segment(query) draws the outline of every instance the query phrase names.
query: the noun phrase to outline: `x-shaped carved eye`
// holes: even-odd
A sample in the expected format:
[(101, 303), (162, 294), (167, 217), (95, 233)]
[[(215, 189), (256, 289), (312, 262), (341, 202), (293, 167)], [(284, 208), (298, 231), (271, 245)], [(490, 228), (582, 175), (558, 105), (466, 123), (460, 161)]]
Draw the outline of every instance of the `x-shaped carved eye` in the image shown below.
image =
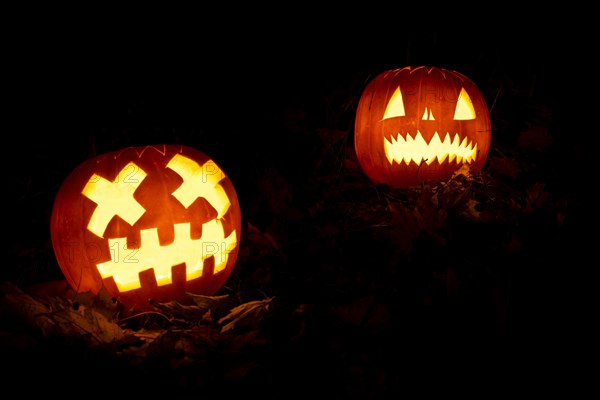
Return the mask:
[[(237, 245), (236, 232), (231, 232), (226, 238), (221, 220), (231, 205), (228, 196), (219, 182), (226, 176), (212, 160), (201, 165), (190, 158), (177, 154), (169, 161), (166, 167), (174, 171), (183, 179), (182, 184), (171, 193), (186, 209), (199, 197), (205, 198), (217, 211), (217, 218), (202, 224), (202, 237), (198, 239), (190, 238), (190, 223), (174, 224), (174, 241), (168, 245), (160, 245), (156, 228), (145, 229), (140, 231), (142, 247), (133, 249), (128, 248), (126, 237), (108, 238), (109, 249), (128, 250), (128, 257), (121, 257), (111, 250), (111, 260), (97, 264), (98, 271), (103, 278), (112, 277), (121, 292), (138, 289), (142, 286), (137, 276), (146, 269), (153, 268), (158, 286), (172, 283), (172, 266), (186, 263), (186, 280), (201, 278), (203, 271), (204, 260), (214, 255), (214, 274), (226, 269), (229, 254)], [(117, 175), (113, 182), (94, 174), (82, 191), (83, 195), (95, 202), (97, 206), (90, 218), (88, 229), (96, 235), (102, 238), (108, 225), (114, 216), (118, 216), (131, 225), (135, 224), (146, 211), (135, 199), (134, 193), (147, 176), (147, 172), (131, 161)]]
[[(112, 182), (97, 175), (92, 176), (82, 193), (96, 203), (97, 207), (90, 219), (88, 227), (97, 236), (102, 237), (107, 226), (113, 217), (118, 215), (132, 226), (146, 211), (134, 198), (134, 192), (148, 174), (132, 161), (123, 168)], [(167, 166), (183, 178), (183, 184), (171, 194), (187, 208), (194, 202), (197, 197), (205, 197), (217, 211), (218, 218), (222, 218), (231, 204), (224, 190), (218, 182), (225, 176), (218, 166), (211, 160), (201, 166), (192, 160), (180, 155), (175, 155)]]

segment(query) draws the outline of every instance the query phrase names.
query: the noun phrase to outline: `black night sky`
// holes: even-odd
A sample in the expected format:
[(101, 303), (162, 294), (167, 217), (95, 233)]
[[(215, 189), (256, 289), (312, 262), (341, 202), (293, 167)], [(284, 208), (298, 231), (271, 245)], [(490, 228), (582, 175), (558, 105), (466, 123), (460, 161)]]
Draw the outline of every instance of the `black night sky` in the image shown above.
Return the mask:
[[(69, 172), (91, 156), (130, 146), (170, 143), (195, 147), (216, 159), (234, 182), (242, 207), (246, 252), (227, 292), (243, 303), (273, 297), (271, 313), (256, 316), (253, 327), (219, 339), (224, 343), (214, 348), (199, 339), (207, 348), (186, 355), (165, 339), (142, 361), (114, 355), (134, 344), (119, 342), (119, 349), (90, 349), (72, 337), (43, 337), (12, 302), (3, 306), (2, 347), (16, 371), (34, 371), (44, 385), (67, 384), (50, 371), (63, 355), (72, 377), (91, 384), (104, 368), (112, 369), (125, 388), (154, 380), (159, 373), (168, 376), (164, 387), (237, 393), (256, 388), (266, 398), (297, 398), (319, 391), (337, 398), (399, 398), (412, 385), (439, 390), (443, 382), (477, 388), (471, 377), (490, 383), (485, 392), (492, 395), (498, 382), (532, 382), (528, 368), (542, 368), (551, 376), (563, 376), (561, 359), (568, 363), (586, 353), (588, 276), (585, 192), (592, 186), (585, 176), (588, 146), (572, 137), (573, 97), (561, 97), (578, 79), (565, 76), (564, 67), (578, 63), (578, 33), (564, 34), (550, 17), (514, 16), (449, 29), (444, 17), (411, 22), (403, 15), (354, 12), (351, 16), (291, 11), (270, 16), (231, 18), (197, 10), (151, 17), (139, 12), (104, 19), (90, 12), (71, 18), (50, 18), (42, 12), (22, 18), (4, 45), (5, 172), (9, 214), (4, 239), (9, 255), (0, 274), (4, 295), (64, 279), (51, 250), (49, 220), (56, 191)], [(475, 225), (460, 218), (457, 207), (448, 206), (446, 225), (427, 228), (410, 239), (378, 231), (374, 219), (381, 197), (395, 198), (409, 216), (431, 196), (425, 189), (400, 191), (370, 183), (353, 166), (352, 131), (358, 98), (365, 84), (381, 72), (409, 65), (428, 65), (459, 71), (473, 80), (485, 96), (492, 120), (493, 140), (482, 186), (468, 186), (473, 195), (495, 219)], [(150, 319), (121, 327), (132, 332), (146, 329), (171, 334), (171, 343), (187, 344), (190, 337), (177, 336), (181, 330), (198, 335), (198, 323), (175, 318), (168, 323)], [(274, 234), (281, 247), (277, 253), (255, 240), (256, 232)], [(463, 245), (478, 247), (472, 258), (463, 256)], [(113, 380), (98, 378), (109, 394)], [(413, 240), (404, 254), (394, 250), (407, 242)], [(359, 250), (382, 247), (377, 256)], [(463, 198), (452, 192), (446, 197), (459, 203)], [(461, 265), (448, 273), (444, 263)], [(2, 371), (0, 381), (15, 378)], [(200, 326), (214, 333), (217, 325)], [(274, 200), (291, 197), (286, 205)]]

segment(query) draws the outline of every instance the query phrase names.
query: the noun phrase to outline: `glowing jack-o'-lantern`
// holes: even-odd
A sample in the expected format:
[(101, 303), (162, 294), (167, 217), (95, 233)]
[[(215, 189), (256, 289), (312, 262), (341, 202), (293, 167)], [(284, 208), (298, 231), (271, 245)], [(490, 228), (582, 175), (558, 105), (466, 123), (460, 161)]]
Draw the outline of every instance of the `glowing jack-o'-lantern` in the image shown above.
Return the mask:
[(459, 72), (432, 67), (418, 66), (386, 71), (377, 76), (369, 83), (360, 97), (355, 120), (355, 149), (359, 163), (368, 177), (375, 182), (402, 188), (417, 186), (423, 183), (448, 180), (460, 167), (467, 165), (472, 173), (480, 171), (487, 157), (491, 142), (491, 126), (489, 113), (484, 97), (476, 85), (468, 78)]
[(183, 300), (186, 292), (209, 295), (219, 290), (231, 274), (236, 261), (241, 232), (241, 211), (235, 190), (229, 178), (217, 164), (204, 153), (192, 148), (178, 145), (156, 145), (143, 147), (131, 147), (101, 155), (84, 162), (71, 172), (58, 190), (51, 215), (51, 238), (57, 261), (67, 280), (75, 291), (97, 294), (104, 288), (131, 310), (149, 308), (148, 299), (159, 301)]

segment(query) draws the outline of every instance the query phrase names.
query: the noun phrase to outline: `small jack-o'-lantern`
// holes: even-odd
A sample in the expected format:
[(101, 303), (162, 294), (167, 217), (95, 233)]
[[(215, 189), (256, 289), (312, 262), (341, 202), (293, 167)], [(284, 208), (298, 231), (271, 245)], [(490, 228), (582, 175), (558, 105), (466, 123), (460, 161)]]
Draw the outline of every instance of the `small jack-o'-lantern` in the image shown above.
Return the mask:
[(161, 302), (185, 299), (186, 292), (209, 295), (219, 290), (231, 274), (236, 261), (241, 232), (241, 212), (237, 196), (231, 181), (219, 166), (204, 153), (192, 148), (178, 145), (156, 145), (143, 147), (131, 147), (101, 155), (84, 162), (71, 172), (58, 190), (51, 215), (51, 238), (57, 261), (67, 280), (75, 291), (98, 294), (103, 287), (130, 310), (150, 309), (149, 298)]
[(418, 66), (386, 71), (377, 76), (369, 83), (360, 97), (355, 120), (355, 150), (362, 169), (370, 179), (377, 183), (384, 183), (401, 188), (416, 186), (426, 182), (437, 182), (449, 179), (461, 166), (468, 166), (472, 173), (480, 171), (487, 157), (491, 142), (491, 125), (489, 113), (484, 97), (476, 85), (468, 78), (459, 72), (433, 67)]

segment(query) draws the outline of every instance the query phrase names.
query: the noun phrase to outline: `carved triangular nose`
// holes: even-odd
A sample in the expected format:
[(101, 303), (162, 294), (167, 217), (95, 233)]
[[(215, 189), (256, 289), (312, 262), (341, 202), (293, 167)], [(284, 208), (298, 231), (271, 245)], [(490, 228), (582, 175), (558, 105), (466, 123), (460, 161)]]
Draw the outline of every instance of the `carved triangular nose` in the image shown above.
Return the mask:
[(435, 118), (433, 116), (433, 115), (428, 107), (426, 107), (424, 111), (424, 113), (422, 117), (422, 120), (435, 120)]

